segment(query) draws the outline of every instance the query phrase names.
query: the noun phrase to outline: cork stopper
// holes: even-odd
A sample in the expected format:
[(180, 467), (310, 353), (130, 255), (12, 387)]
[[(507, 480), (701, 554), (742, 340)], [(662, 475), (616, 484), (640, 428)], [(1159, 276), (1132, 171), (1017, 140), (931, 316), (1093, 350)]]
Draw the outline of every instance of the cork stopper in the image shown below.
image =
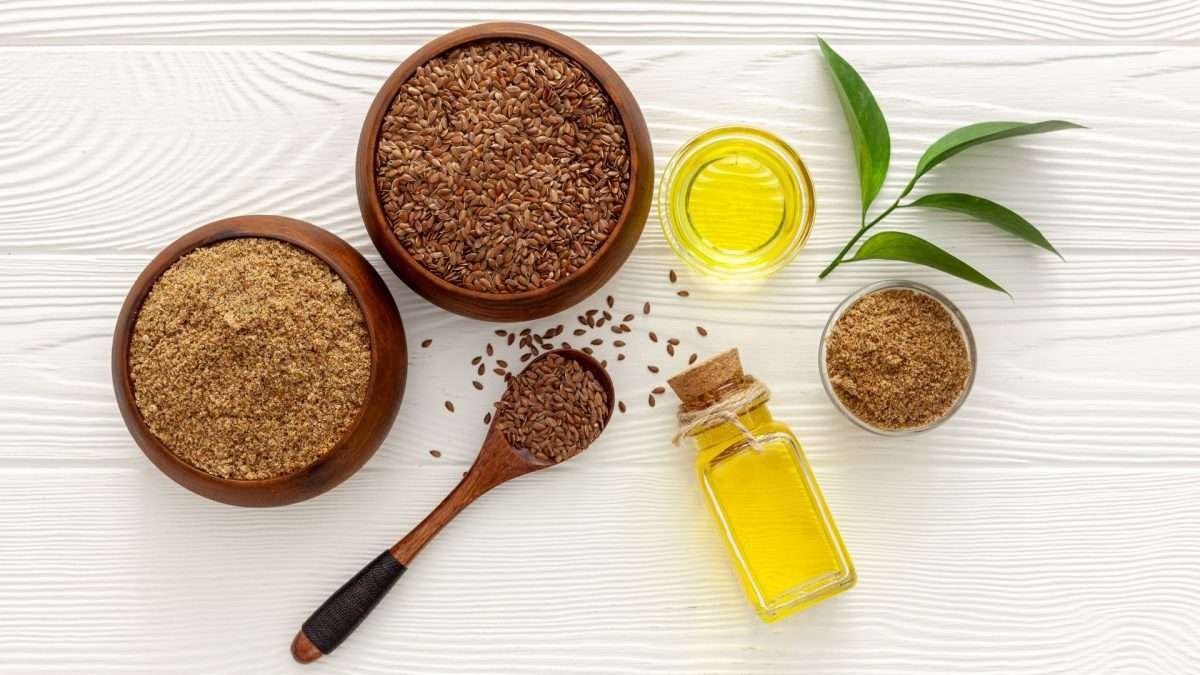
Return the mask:
[(733, 348), (703, 361), (679, 373), (668, 380), (668, 384), (680, 399), (685, 408), (698, 405), (714, 399), (719, 391), (741, 383), (745, 378), (737, 349)]

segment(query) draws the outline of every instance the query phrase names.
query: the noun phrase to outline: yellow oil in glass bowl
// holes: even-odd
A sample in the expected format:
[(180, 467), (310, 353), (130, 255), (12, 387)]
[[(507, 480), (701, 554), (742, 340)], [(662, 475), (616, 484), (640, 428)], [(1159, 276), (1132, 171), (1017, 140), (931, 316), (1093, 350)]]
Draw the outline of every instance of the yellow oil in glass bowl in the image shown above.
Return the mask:
[(768, 276), (791, 261), (806, 242), (813, 223), (815, 202), (812, 181), (801, 159), (788, 145), (774, 135), (758, 129), (737, 126), (712, 129), (693, 138), (681, 147), (670, 160), (660, 183), (658, 204), (660, 221), (669, 244), (686, 263), (700, 271), (722, 278), (752, 278)]

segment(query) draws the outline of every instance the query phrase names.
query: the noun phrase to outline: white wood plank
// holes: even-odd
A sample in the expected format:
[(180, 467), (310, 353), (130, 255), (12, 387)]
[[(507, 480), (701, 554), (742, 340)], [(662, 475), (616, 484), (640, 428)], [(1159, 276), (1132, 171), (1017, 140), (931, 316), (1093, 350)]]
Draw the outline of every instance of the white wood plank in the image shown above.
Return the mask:
[[(379, 83), (410, 50), (409, 46), (322, 51), (253, 49), (9, 51), (0, 63), (0, 86), (22, 104), (0, 122), (0, 183), (7, 197), (0, 205), (0, 251), (27, 252), (155, 251), (198, 224), (237, 213), (282, 213), (310, 220), (339, 234), (361, 248), (369, 248), (354, 196), (352, 166), (361, 121)], [(977, 192), (1007, 204), (1039, 225), (1068, 258), (1090, 248), (1196, 251), (1200, 238), (1186, 205), (1200, 182), (1200, 122), (1199, 49), (1057, 48), (959, 48), (861, 47), (847, 51), (877, 92), (894, 130), (893, 171), (883, 197), (897, 193), (926, 145), (953, 127), (986, 119), (1070, 119), (1093, 127), (979, 148), (939, 169), (926, 180), (926, 190), (950, 189)], [(601, 50), (638, 95), (651, 129), (659, 169), (680, 144), (699, 131), (721, 124), (748, 123), (771, 129), (796, 146), (818, 185), (818, 220), (809, 248), (831, 251), (846, 239), (856, 220), (857, 183), (845, 125), (819, 57), (813, 47), (722, 47), (699, 50), (627, 46)], [(923, 214), (900, 214), (897, 223), (925, 218), (961, 230), (974, 247), (990, 246), (996, 237), (984, 227), (958, 225)], [(652, 221), (645, 244), (661, 242)], [(1062, 87), (1064, 81), (1091, 81), (1088, 88)]]
[(684, 41), (796, 41), (819, 33), (830, 39), (915, 42), (1048, 41), (1174, 41), (1195, 43), (1200, 32), (1200, 7), (1188, 0), (1142, 0), (1135, 2), (1061, 0), (1051, 3), (1029, 0), (904, 0), (884, 2), (865, 0), (803, 2), (696, 0), (611, 1), (589, 0), (523, 0), (517, 3), (492, 0), (407, 0), (403, 2), (312, 2), (304, 0), (228, 0), (153, 2), (126, 0), (93, 4), (56, 0), (10, 1), (0, 8), (0, 39), (11, 44), (118, 43), (212, 43), (385, 42), (427, 39), (462, 26), (489, 20), (532, 21), (593, 42), (634, 39)]
[[(1187, 472), (993, 470), (984, 474), (898, 465), (886, 471), (842, 471), (814, 463), (862, 577), (857, 589), (779, 624), (761, 625), (745, 605), (682, 453), (670, 467), (601, 466), (586, 454), (569, 464), (501, 488), (472, 507), (426, 550), (375, 613), (317, 672), (684, 672), (688, 673), (1192, 672), (1200, 649), (1200, 486)], [(343, 489), (297, 507), (257, 512), (200, 502), (145, 466), (137, 470), (85, 468), (0, 472), (0, 580), (0, 631), (5, 637), (5, 672), (284, 672), (291, 635), (317, 602), (424, 513), (457, 478), (461, 463), (444, 459), (426, 466), (360, 475)]]

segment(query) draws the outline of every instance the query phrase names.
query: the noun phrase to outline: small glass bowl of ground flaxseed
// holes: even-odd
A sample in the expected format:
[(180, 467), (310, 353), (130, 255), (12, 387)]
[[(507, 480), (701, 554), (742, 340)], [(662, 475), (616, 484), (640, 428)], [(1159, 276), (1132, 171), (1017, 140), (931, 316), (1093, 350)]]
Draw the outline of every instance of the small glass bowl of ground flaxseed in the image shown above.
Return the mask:
[(972, 389), (976, 367), (976, 351), (972, 332), (963, 314), (945, 296), (924, 284), (903, 280), (884, 280), (852, 292), (832, 313), (821, 336), (818, 358), (822, 383), (833, 404), (856, 425), (880, 435), (905, 435), (931, 430), (949, 419), (962, 405)]

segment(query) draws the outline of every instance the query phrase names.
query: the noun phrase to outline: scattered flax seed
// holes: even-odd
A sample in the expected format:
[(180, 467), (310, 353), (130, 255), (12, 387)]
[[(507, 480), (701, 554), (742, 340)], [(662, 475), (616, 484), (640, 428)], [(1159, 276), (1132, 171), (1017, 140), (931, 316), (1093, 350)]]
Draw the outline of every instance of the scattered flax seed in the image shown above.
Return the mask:
[(653, 342), (657, 343), (658, 342), (658, 338), (655, 332), (650, 330), (649, 335), (649, 339)]
[(508, 366), (508, 362), (502, 359), (498, 359), (496, 362), (496, 365), (502, 368), (507, 368)]
[(660, 368), (654, 365), (648, 365), (647, 368), (649, 372), (656, 374), (660, 372)]
[(472, 366), (473, 365), (479, 365), (482, 361), (482, 356), (475, 356), (471, 361)]
[(665, 388), (661, 386), (654, 388), (651, 393), (657, 395), (661, 395), (665, 393)]
[(582, 336), (586, 334), (587, 333), (586, 329), (577, 329), (573, 331), (573, 335), (579, 337), (577, 336)]
[(612, 321), (613, 317), (611, 313), (607, 311), (602, 311), (602, 315), (606, 321)]
[(487, 372), (487, 365), (486, 363), (482, 363), (480, 364), (479, 365), (479, 369), (475, 371), (477, 374), (481, 375)]
[(615, 334), (622, 334), (623, 332), (624, 324), (620, 325), (616, 325), (610, 326), (611, 332)]
[(594, 346), (599, 346), (603, 344), (603, 340), (599, 338), (596, 338), (592, 340), (591, 339), (590, 344)]
[(667, 341), (669, 345), (673, 345), (677, 346), (680, 344), (680, 340), (677, 338), (669, 338)]
[(504, 294), (549, 287), (576, 272), (599, 250), (618, 221), (629, 190), (631, 168), (629, 144), (619, 113), (599, 82), (586, 69), (554, 49), (519, 39), (477, 40), (439, 54), (418, 67), (398, 91), (385, 116), (374, 153), (375, 190), (398, 240), (422, 266), (448, 282), (481, 292)]
[(439, 458), (443, 455), (442, 454), (439, 450), (433, 449), (429, 451), (429, 454), (435, 458)]
[(603, 326), (606, 321), (606, 319), (602, 317), (595, 322), (595, 327), (599, 328)]
[(197, 469), (218, 477), (240, 480), (264, 479), (291, 473), (313, 463), (335, 446), (352, 424), (365, 401), (370, 374), (371, 355), (369, 337), (360, 308), (342, 280), (319, 257), (275, 239), (238, 238), (199, 248), (180, 258), (155, 281), (135, 320), (128, 362), (136, 405), (151, 432), (175, 455)]
[(426, 339), (421, 342), (421, 347), (423, 348), (427, 348), (432, 345), (433, 341), (432, 339)]
[(452, 402), (448, 400), (447, 399), (444, 403), (445, 408), (450, 412), (452, 413), (456, 410)]
[(826, 367), (832, 387), (838, 398), (855, 417), (874, 426), (886, 429), (907, 429), (925, 426), (940, 419), (955, 405), (966, 386), (972, 367), (962, 333), (945, 307), (931, 296), (908, 290), (888, 289), (871, 293), (859, 299), (839, 317), (828, 337), (825, 353)]
[(648, 405), (651, 407), (655, 407), (656, 403), (656, 402), (655, 398), (653, 394), (649, 394), (651, 395), (648, 395)]
[(622, 321), (627, 323), (628, 322), (634, 321), (635, 317), (635, 315), (631, 313), (630, 314), (626, 314), (622, 319)]
[(489, 343), (487, 343), (485, 351), (486, 355), (490, 357), (494, 355), (494, 350), (493, 346)]
[(690, 365), (695, 363), (698, 358), (698, 354), (697, 353), (693, 353), (689, 356), (688, 360), (688, 364)]
[(476, 380), (472, 380), (472, 384), (476, 390), (482, 390), (485, 386), (480, 382)]
[(622, 340), (614, 340), (612, 344), (613, 344), (614, 347), (620, 348), (625, 346), (627, 344)]
[(643, 315), (649, 315), (651, 310), (651, 306), (650, 302), (645, 302), (643, 306)]
[(684, 298), (689, 297), (689, 292), (685, 290), (681, 290), (677, 292), (677, 296)]
[(614, 298), (612, 295), (608, 295), (606, 299), (606, 303), (609, 309), (613, 308), (614, 304)]
[(526, 353), (520, 356), (520, 362), (524, 363), (530, 360), (533, 356), (534, 355), (530, 353)]
[(517, 337), (513, 334), (509, 334), (506, 339), (507, 345), (511, 346), (514, 342), (516, 338)]
[(701, 326), (697, 326), (696, 329), (697, 333), (702, 337), (707, 337), (708, 333), (708, 332), (705, 328)]
[(483, 423), (486, 425), (490, 424), (492, 420), (492, 414), (493, 413), (490, 412), (486, 413), (483, 419)]
[(674, 345), (669, 344), (666, 346), (666, 350), (669, 355), (673, 357), (675, 354), (675, 350)]
[(579, 453), (591, 444), (602, 431), (608, 412), (609, 401), (603, 387), (594, 375), (574, 360), (552, 354), (532, 364), (513, 379), (497, 405), (497, 426), (511, 445), (527, 451), (542, 460), (561, 462)]
[(618, 353), (617, 358), (618, 361), (622, 361), (626, 358), (624, 353)]
[(507, 371), (503, 368), (497, 367), (493, 369), (494, 374), (495, 374), (502, 377), (506, 374)]
[(618, 401), (618, 407), (619, 411), (623, 414), (626, 413), (626, 406), (624, 402), (622, 401)]
[(594, 353), (594, 350), (590, 347), (585, 346), (580, 350), (586, 354), (591, 355)]
[(507, 331), (503, 329), (496, 329), (494, 332), (495, 335), (499, 337), (504, 337), (507, 335)]
[(672, 284), (676, 283), (678, 278), (676, 273), (673, 269), (669, 271), (669, 279)]
[(607, 361), (605, 360), (601, 360), (600, 362), (600, 366), (605, 369), (607, 369)]
[(572, 349), (572, 347), (570, 343), (564, 341), (560, 345), (562, 349)]

